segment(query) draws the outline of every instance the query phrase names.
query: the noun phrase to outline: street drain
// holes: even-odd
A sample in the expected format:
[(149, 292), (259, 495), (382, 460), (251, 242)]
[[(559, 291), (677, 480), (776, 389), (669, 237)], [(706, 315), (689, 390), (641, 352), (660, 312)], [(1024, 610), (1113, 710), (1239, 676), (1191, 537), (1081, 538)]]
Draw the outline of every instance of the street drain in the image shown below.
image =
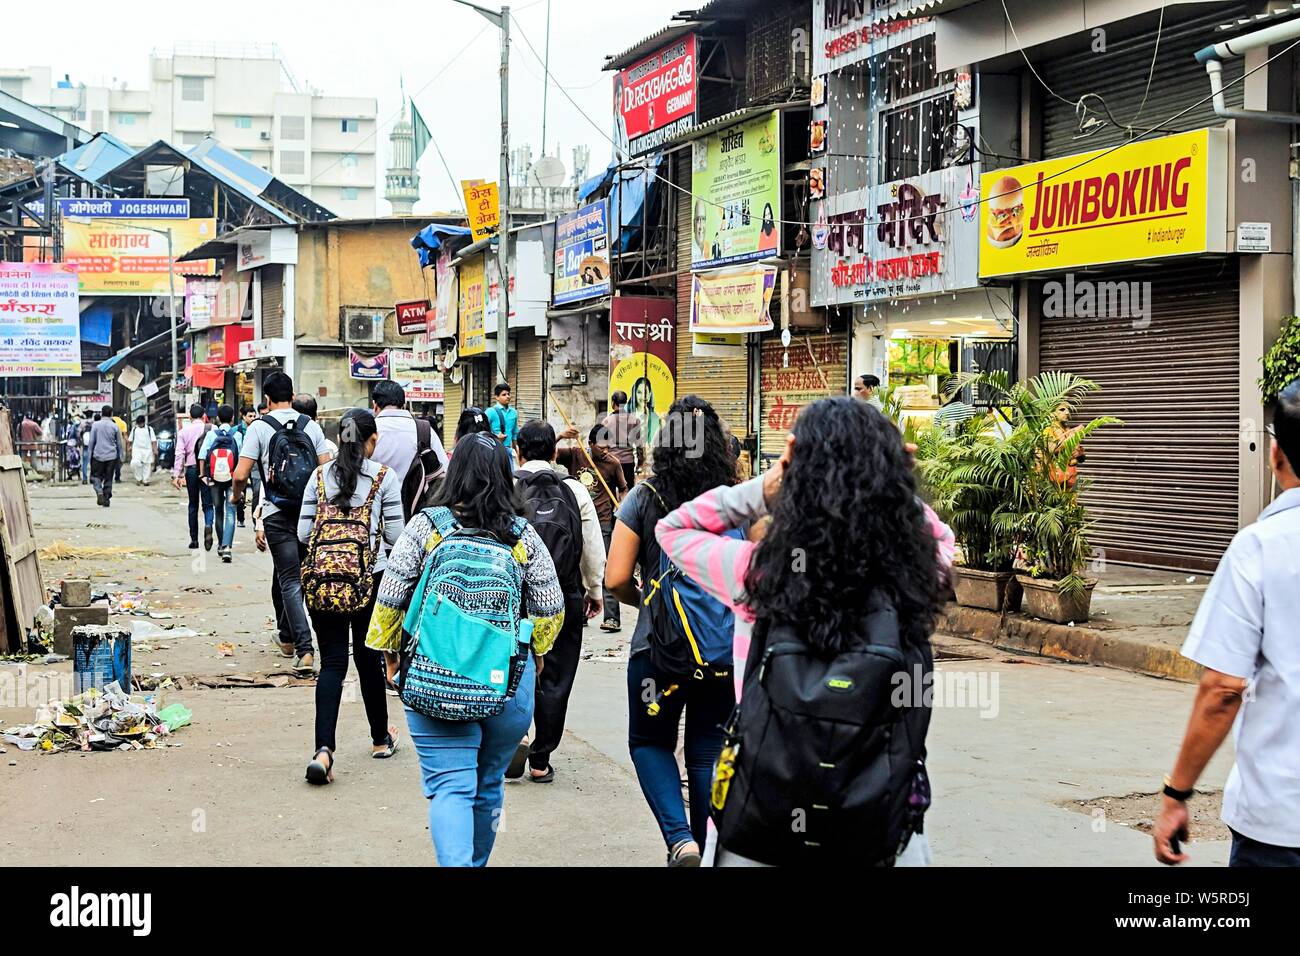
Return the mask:
[[(1106, 796), (1085, 800), (1065, 800), (1058, 805), (1105, 820), (1106, 824), (1125, 827), (1149, 834), (1160, 809), (1160, 793), (1136, 793), (1119, 796)], [(1230, 830), (1220, 819), (1222, 791), (1198, 791), (1196, 799), (1187, 803), (1191, 814), (1188, 842), (1224, 841), (1230, 839)]]

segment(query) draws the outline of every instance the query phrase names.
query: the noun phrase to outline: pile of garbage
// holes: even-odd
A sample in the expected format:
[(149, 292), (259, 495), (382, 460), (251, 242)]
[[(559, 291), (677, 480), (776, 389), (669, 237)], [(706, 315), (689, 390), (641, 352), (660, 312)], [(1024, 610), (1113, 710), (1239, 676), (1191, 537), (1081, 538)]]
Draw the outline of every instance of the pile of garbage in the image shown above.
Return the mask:
[(193, 715), (183, 704), (175, 703), (158, 710), (158, 696), (128, 695), (116, 681), (101, 689), (93, 689), (63, 700), (53, 700), (37, 709), (34, 723), (4, 729), (2, 739), (25, 751), (38, 750), (44, 752), (68, 751), (140, 750), (179, 745), (169, 742), (174, 732), (191, 723)]

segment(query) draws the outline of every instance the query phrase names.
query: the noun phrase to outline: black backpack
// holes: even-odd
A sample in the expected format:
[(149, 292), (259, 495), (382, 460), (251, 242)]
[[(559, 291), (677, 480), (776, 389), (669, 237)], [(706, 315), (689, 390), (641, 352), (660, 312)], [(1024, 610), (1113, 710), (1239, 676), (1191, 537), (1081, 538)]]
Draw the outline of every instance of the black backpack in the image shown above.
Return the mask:
[(859, 639), (838, 653), (817, 654), (792, 626), (757, 627), (746, 670), (742, 698), (726, 727), (726, 741), (715, 768), (711, 807), (722, 848), (762, 863), (784, 866), (851, 864), (855, 866), (892, 865), (913, 833), (920, 833), (930, 794), (924, 761), (932, 691), (933, 661), (928, 639), (922, 646), (902, 648), (896, 612), (889, 601), (874, 597)]
[(306, 488), (319, 459), (313, 440), (306, 432), (311, 419), (301, 414), (295, 419), (285, 423), (270, 415), (263, 416), (260, 420), (270, 426), (274, 432), (268, 444), (264, 459), (267, 465), (263, 477), (267, 498), (281, 511), (292, 515), (300, 512)]
[(554, 562), (561, 587), (568, 598), (582, 593), (581, 558), (584, 543), (580, 511), (575, 496), (558, 474), (549, 468), (542, 471), (521, 470), (515, 473), (523, 494), (530, 507), (530, 521), (545, 544)]
[(404, 478), (401, 493), (404, 515), (408, 523), (416, 512), (432, 506), (440, 483), (437, 476), (440, 469), (438, 459), (432, 447), (432, 427), (426, 419), (415, 418), (417, 436), (417, 452)]

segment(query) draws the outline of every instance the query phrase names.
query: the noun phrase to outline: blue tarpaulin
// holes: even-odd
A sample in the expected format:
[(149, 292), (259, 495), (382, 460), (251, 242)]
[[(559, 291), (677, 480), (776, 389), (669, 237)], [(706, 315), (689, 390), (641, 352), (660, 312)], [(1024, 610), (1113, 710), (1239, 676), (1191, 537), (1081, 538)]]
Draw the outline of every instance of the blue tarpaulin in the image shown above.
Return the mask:
[(444, 242), (454, 238), (472, 236), (472, 230), (466, 227), (433, 223), (425, 227), (411, 239), (411, 246), (417, 250), (421, 267), (427, 268), (434, 264), (436, 254)]
[(92, 305), (80, 314), (81, 340), (85, 343), (103, 346), (111, 346), (112, 316), (112, 307), (108, 305)]
[(655, 181), (655, 175), (660, 163), (661, 154), (656, 153), (646, 158), (646, 167), (626, 168), (613, 177), (610, 194), (612, 228), (618, 229), (621, 224), (619, 235), (619, 253), (626, 253), (635, 239), (639, 240), (642, 230), (644, 209), (647, 204), (649, 192)]

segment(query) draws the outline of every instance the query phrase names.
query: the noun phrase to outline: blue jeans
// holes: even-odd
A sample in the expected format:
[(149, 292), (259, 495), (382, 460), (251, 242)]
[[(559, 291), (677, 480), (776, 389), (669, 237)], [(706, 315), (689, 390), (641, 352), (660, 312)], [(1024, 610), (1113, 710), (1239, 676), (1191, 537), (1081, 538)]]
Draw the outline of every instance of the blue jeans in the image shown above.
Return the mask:
[[(649, 651), (643, 651), (628, 660), (629, 749), (640, 785), (669, 849), (684, 840), (694, 840), (702, 849), (705, 845), (712, 772), (724, 741), (723, 728), (736, 702), (732, 675), (695, 680), (691, 678), (673, 678), (657, 673), (651, 664)], [(675, 754), (682, 711), (686, 709), (685, 754), (690, 801), (689, 824)], [(660, 710), (653, 716), (648, 713), (648, 703), (675, 683), (680, 686), (669, 695), (659, 696)]]
[(89, 450), (83, 447), (80, 463), (81, 476), (83, 484), (89, 482), (89, 476), (91, 460)]
[(1285, 847), (1262, 843), (1232, 830), (1232, 839), (1229, 867), (1300, 867), (1300, 848)]
[(232, 483), (220, 483), (214, 482), (210, 489), (213, 505), (216, 531), (219, 547), (228, 549), (232, 547), (236, 521), (236, 510), (231, 493), (232, 489)]
[(536, 670), (531, 654), (518, 690), (500, 715), (482, 720), (458, 722), (430, 718), (407, 708), (408, 729), (419, 760), (425, 796), (430, 799), (429, 824), (439, 867), (481, 867), (487, 864), (499, 827), (504, 796), (504, 775), (517, 746), (529, 728), (533, 713)]

